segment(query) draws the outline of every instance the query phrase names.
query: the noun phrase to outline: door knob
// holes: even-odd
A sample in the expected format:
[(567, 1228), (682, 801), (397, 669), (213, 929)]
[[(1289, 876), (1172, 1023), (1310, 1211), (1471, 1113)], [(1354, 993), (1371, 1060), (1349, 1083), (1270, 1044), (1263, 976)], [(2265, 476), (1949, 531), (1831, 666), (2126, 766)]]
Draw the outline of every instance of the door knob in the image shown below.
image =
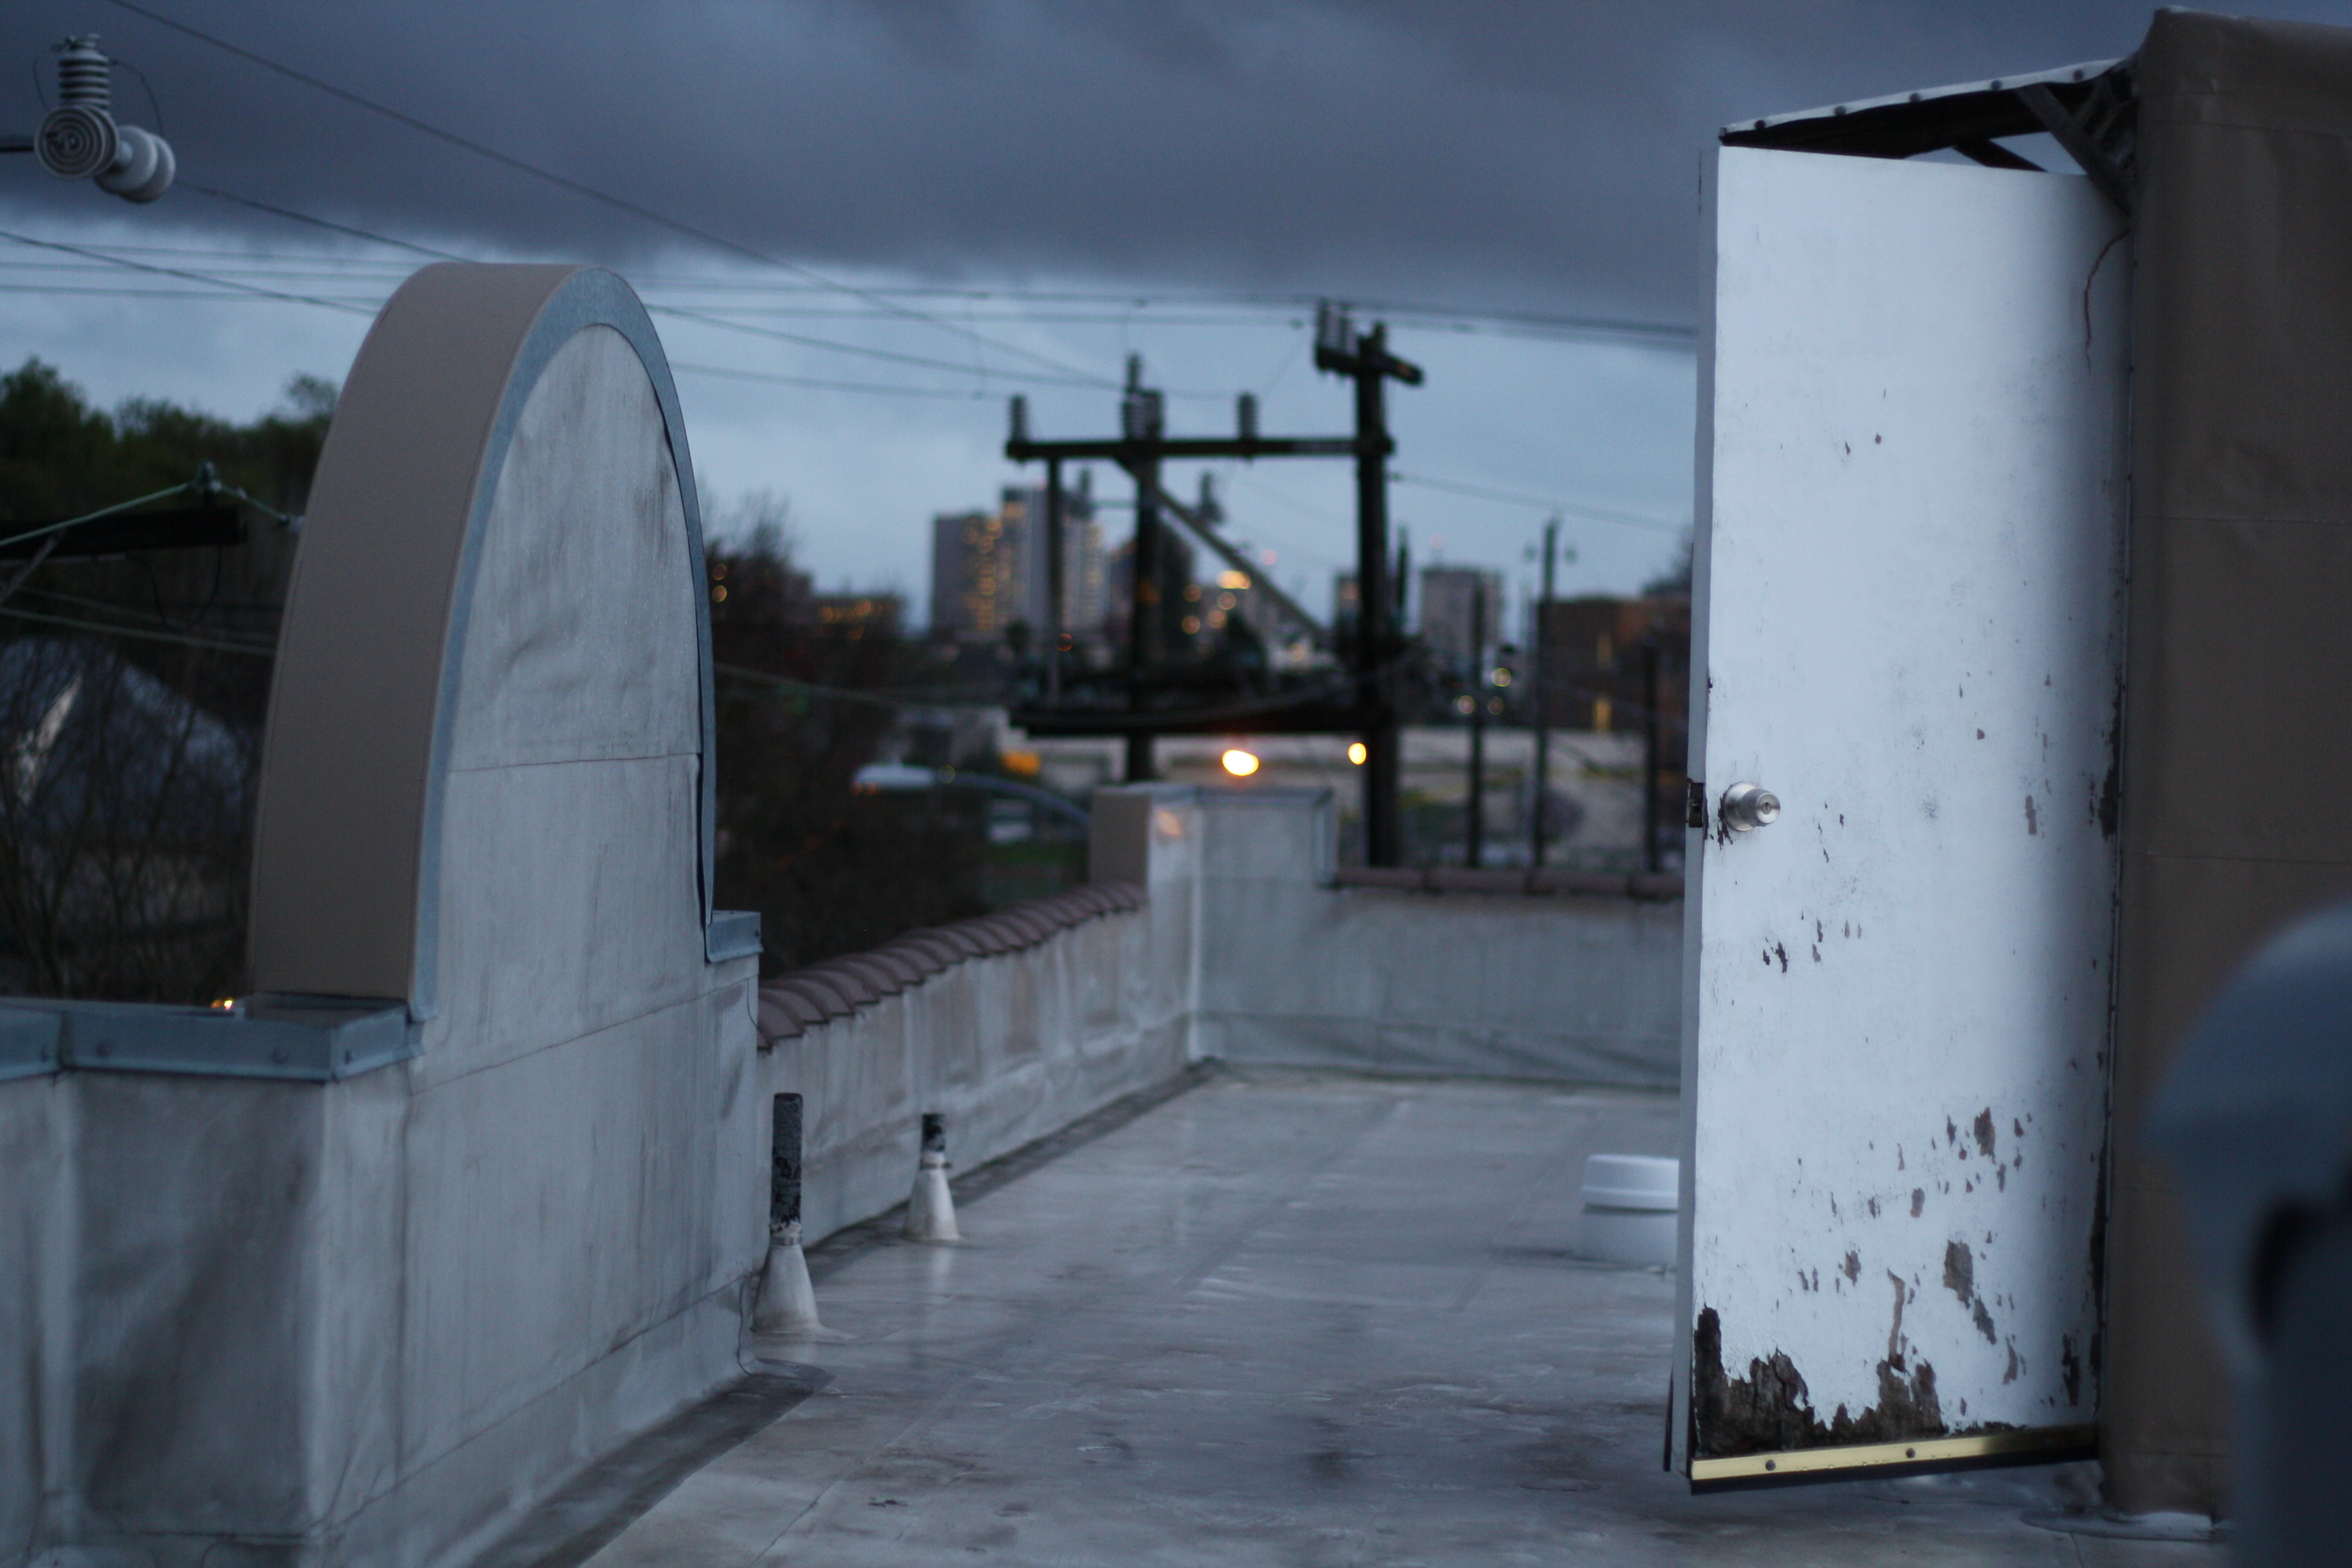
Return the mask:
[(1720, 810), (1721, 820), (1734, 832), (1745, 832), (1775, 821), (1780, 812), (1780, 802), (1775, 795), (1756, 783), (1740, 783), (1731, 786), (1724, 795)]

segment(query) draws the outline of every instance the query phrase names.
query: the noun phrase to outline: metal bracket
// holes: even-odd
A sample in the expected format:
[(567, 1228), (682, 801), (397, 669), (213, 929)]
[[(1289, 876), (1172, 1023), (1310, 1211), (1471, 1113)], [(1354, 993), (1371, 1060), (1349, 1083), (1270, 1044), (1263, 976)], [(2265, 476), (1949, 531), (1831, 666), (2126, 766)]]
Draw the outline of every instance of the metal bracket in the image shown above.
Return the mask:
[(2130, 190), (2122, 171), (2088, 130), (2058, 99), (2047, 85), (2035, 83), (2015, 89), (2016, 99), (2038, 119), (2052, 137), (2080, 166), (2090, 180), (2128, 218), (2132, 212)]
[(714, 963), (760, 955), (764, 950), (759, 911), (718, 911), (713, 912), (706, 932), (706, 960)]

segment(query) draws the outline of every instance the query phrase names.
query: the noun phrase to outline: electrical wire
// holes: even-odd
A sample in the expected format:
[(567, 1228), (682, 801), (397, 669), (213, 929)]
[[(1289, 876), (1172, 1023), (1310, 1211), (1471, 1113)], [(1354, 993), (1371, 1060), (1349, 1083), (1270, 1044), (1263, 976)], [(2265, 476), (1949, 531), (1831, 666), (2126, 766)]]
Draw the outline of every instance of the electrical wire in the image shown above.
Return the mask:
[(96, 510), (72, 518), (40, 527), (0, 539), (0, 548), (23, 543), (152, 502), (184, 493), (193, 487), (191, 483), (183, 483), (160, 491)]
[(1654, 531), (1679, 536), (1687, 526), (1648, 516), (1515, 492), (1391, 471), (1389, 477), (1396, 483), (1526, 506), (1536, 510), (1569, 514), (1591, 519)]
[(110, 4), (254, 64), (461, 149), (528, 174), (647, 222), (869, 303), (884, 305), (898, 315), (1080, 379), (1083, 384), (1116, 389), (1120, 382), (974, 332), (956, 324), (832, 278), (805, 265), (768, 254), (514, 156), (379, 103), (180, 22), (131, 0), (107, 0)]
[(963, 401), (985, 398), (991, 395), (983, 389), (928, 388), (880, 384), (836, 381), (735, 369), (672, 360), (669, 366), (674, 372), (769, 384), (790, 386), (817, 389)]
[[(647, 312), (704, 323), (709, 325), (813, 348), (919, 368), (945, 370), (963, 374), (976, 373), (972, 365), (847, 343), (739, 323), (707, 312), (684, 308), (647, 303)], [(467, 261), (473, 259), (185, 181), (186, 188), (215, 198), (271, 214), (278, 217), (443, 261)], [(1052, 385), (1096, 387), (1100, 382), (1050, 376), (1029, 372), (998, 372), (1009, 378)]]
[(109, 256), (96, 250), (61, 242), (42, 240), (1, 230), (0, 238), (24, 245), (75, 255), (126, 268), (215, 285), (255, 296), (324, 307), (337, 310), (373, 316), (374, 311), (365, 307), (313, 296), (266, 289), (182, 269)]
[(0, 603), (0, 616), (67, 628), (266, 657), (275, 657), (275, 646), (239, 642), (168, 631), (51, 615)]

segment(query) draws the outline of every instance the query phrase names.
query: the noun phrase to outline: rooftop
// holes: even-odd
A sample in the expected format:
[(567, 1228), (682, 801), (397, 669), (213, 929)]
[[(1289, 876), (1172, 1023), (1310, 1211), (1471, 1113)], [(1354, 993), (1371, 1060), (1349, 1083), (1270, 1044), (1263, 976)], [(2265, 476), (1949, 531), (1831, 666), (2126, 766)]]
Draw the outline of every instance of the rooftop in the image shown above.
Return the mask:
[(1660, 1465), (1675, 1288), (1665, 1271), (1582, 1262), (1571, 1255), (1581, 1165), (1588, 1152), (1671, 1152), (1676, 1141), (1672, 1096), (1542, 1085), (1225, 1069), (963, 1179), (961, 1246), (907, 1245), (879, 1224), (846, 1232), (813, 1256), (821, 1313), (841, 1339), (763, 1343), (772, 1383), (807, 1396), (680, 1478), (676, 1459), (694, 1415), (603, 1466), (490, 1560), (639, 1565), (953, 1561), (1272, 1564), (1590, 1562), (2203, 1564), (2222, 1559), (2208, 1545), (2076, 1538), (2027, 1525), (2026, 1513), (2090, 1501), (2088, 1467), (2012, 1470), (1694, 1497)]

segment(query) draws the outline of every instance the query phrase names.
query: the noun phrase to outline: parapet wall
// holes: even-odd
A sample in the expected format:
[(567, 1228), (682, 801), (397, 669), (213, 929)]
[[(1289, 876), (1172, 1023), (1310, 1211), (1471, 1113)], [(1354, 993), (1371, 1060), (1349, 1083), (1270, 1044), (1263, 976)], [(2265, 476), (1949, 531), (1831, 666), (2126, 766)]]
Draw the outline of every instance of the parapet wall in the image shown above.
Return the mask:
[(831, 960), (761, 987), (761, 1088), (805, 1096), (803, 1224), (811, 1241), (885, 1212), (907, 1197), (923, 1112), (946, 1113), (953, 1158), (964, 1167), (993, 1159), (1200, 1060), (1385, 1072), (1522, 1078), (1671, 1090), (1679, 1060), (1679, 883), (1567, 876), (1372, 874), (1373, 885), (1343, 885), (1333, 864), (1334, 822), (1327, 792), (1156, 785), (1104, 789), (1093, 796), (1092, 885), (953, 926), (911, 933), (871, 953)]

